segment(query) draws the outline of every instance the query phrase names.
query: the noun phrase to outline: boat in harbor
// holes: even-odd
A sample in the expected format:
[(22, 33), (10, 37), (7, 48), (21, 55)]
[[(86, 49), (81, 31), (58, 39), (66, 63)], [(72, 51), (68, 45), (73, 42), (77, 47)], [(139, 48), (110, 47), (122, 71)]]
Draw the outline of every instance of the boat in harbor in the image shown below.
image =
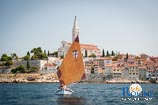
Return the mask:
[(59, 80), (60, 86), (56, 92), (56, 94), (71, 94), (74, 92), (70, 89), (68, 88), (66, 88), (70, 85), (74, 83), (81, 82), (79, 81), (85, 78), (85, 75), (84, 66), (82, 54), (80, 49), (79, 36), (80, 35), (76, 35), (68, 51), (61, 64), (58, 68), (57, 75)]

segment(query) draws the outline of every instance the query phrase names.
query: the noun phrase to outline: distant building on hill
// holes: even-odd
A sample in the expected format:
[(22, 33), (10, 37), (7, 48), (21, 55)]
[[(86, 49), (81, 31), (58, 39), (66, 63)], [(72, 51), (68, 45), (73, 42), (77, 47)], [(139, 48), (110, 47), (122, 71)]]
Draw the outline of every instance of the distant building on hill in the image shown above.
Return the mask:
[[(80, 44), (81, 52), (83, 56), (86, 56), (86, 52), (88, 57), (89, 56), (93, 54), (97, 55), (95, 56), (100, 56), (100, 50), (96, 45), (90, 44)], [(62, 41), (61, 44), (61, 46), (58, 50), (58, 55), (59, 57), (64, 56), (65, 56), (68, 50), (71, 45), (72, 44), (66, 41)]]
[[(100, 56), (100, 50), (96, 45), (90, 44), (80, 44), (81, 50), (83, 56), (89, 56), (93, 54), (97, 56)], [(65, 56), (68, 50), (72, 43), (65, 41), (62, 41), (61, 44), (60, 48), (58, 48), (58, 55), (59, 57), (64, 56)], [(78, 26), (76, 17), (75, 15), (74, 26), (73, 24), (72, 35), (72, 42), (73, 42), (77, 35), (78, 37), (79, 35), (79, 26)]]
[[(31, 67), (37, 67), (39, 71), (37, 72), (40, 73), (49, 73), (56, 72), (56, 68), (59, 64), (60, 63), (60, 59), (53, 57), (48, 57), (48, 60), (29, 60), (29, 63)], [(25, 67), (27, 66), (27, 61), (23, 60), (17, 62), (13, 65), (16, 67), (22, 65)]]

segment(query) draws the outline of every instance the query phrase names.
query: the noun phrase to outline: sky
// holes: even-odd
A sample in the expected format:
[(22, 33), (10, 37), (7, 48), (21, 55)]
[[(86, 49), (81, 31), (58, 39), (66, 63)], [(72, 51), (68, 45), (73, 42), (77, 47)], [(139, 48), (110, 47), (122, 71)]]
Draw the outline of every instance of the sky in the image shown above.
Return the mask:
[(92, 44), (96, 44), (101, 50), (103, 49), (111, 51), (112, 50), (117, 51), (121, 53), (126, 53), (137, 54), (145, 53), (151, 56), (158, 56), (158, 0), (0, 0), (0, 56), (4, 53), (10, 54), (12, 53), (16, 53), (20, 56), (24, 56), (27, 52), (36, 47), (42, 47), (42, 49), (48, 50), (52, 52), (58, 49), (61, 45), (61, 40), (72, 41), (72, 29), (73, 25), (74, 17), (77, 16), (77, 20), (80, 28), (80, 43)]

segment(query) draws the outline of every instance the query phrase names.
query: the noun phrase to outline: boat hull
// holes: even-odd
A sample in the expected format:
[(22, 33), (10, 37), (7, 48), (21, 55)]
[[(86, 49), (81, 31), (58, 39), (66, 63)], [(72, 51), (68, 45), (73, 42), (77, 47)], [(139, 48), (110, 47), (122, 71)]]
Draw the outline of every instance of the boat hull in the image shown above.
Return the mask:
[(61, 89), (62, 90), (58, 90), (57, 89), (56, 94), (61, 95), (68, 94), (72, 94), (72, 91), (71, 90), (67, 90)]

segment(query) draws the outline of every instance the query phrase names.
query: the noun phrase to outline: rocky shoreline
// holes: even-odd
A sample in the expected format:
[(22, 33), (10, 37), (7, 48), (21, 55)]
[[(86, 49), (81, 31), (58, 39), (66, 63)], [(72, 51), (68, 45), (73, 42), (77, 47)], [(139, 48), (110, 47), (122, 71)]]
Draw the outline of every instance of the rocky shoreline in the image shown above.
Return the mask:
[(52, 73), (48, 74), (37, 74), (39, 73), (35, 74), (30, 74), (24, 73), (26, 74), (0, 74), (0, 83), (27, 83), (32, 82), (30, 83), (35, 82), (39, 83), (38, 82), (40, 83), (43, 82), (51, 82), (49, 83), (54, 82), (59, 82), (57, 77), (56, 74)]
[[(59, 82), (57, 75), (55, 73), (43, 74), (35, 73), (37, 74), (31, 74), (25, 73), (23, 74), (0, 74), (0, 83), (54, 83)], [(86, 80), (79, 82), (82, 83), (97, 83), (112, 84), (125, 84), (136, 83), (145, 84), (149, 84), (152, 82), (148, 81), (132, 81), (120, 79), (119, 80), (117, 79), (114, 79), (110, 80), (101, 81), (93, 80)], [(157, 84), (158, 82), (158, 81), (156, 82)]]

